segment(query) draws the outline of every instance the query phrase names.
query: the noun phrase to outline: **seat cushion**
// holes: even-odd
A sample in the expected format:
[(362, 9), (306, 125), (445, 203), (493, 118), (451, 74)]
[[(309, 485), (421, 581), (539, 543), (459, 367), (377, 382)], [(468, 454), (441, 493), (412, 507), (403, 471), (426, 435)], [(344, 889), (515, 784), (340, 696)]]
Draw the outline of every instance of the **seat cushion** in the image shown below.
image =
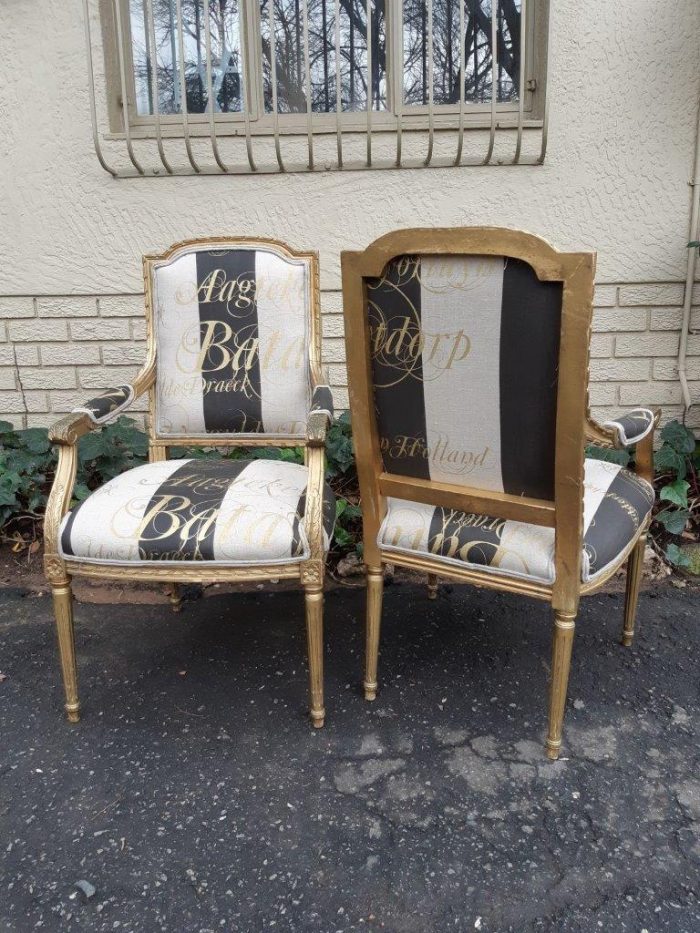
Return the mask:
[[(554, 550), (555, 529), (396, 499), (388, 499), (388, 512), (379, 531), (379, 544), (382, 550), (409, 553), (420, 553), (440, 558), (447, 564), (472, 567), (498, 574), (552, 584), (555, 578)], [(615, 464), (588, 458), (585, 462), (584, 498), (584, 537), (582, 567), (582, 582), (593, 581), (618, 561), (650, 513), (654, 499), (653, 487), (630, 471)]]
[[(226, 566), (299, 562), (310, 556), (304, 518), (308, 472), (306, 466), (275, 460), (180, 459), (147, 464), (131, 469), (106, 483), (66, 516), (60, 530), (60, 551), (67, 560), (76, 559), (104, 563), (123, 563), (213, 561)], [(327, 484), (324, 490), (324, 545), (327, 550), (335, 518), (335, 498)]]

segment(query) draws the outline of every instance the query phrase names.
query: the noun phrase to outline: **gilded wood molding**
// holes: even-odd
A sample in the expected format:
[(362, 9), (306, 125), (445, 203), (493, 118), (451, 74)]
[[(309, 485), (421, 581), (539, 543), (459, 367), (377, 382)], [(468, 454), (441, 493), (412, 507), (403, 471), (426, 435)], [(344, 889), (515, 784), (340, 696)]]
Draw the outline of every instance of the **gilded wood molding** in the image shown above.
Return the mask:
[(97, 427), (90, 419), (87, 414), (76, 414), (67, 415), (53, 423), (48, 430), (48, 436), (50, 441), (55, 444), (68, 446), (75, 445), (80, 437)]
[(382, 551), (382, 559), (384, 563), (390, 563), (428, 574), (434, 574), (441, 579), (450, 579), (460, 582), (470, 583), (484, 588), (515, 593), (549, 601), (552, 596), (552, 587), (542, 583), (472, 569), (467, 566), (462, 568), (454, 564), (447, 565), (438, 558), (432, 559), (427, 555), (398, 552), (393, 551)]
[(207, 584), (228, 582), (233, 583), (262, 582), (280, 579), (299, 579), (302, 563), (243, 566), (221, 566), (214, 562), (192, 562), (167, 565), (159, 564), (156, 560), (149, 564), (104, 564), (72, 559), (66, 562), (71, 576), (78, 576), (108, 579), (130, 580), (144, 582), (174, 582)]
[(379, 476), (379, 489), (383, 495), (412, 501), (421, 502), (504, 519), (511, 519), (541, 526), (555, 527), (555, 508), (554, 503), (527, 497), (448, 484), (433, 480), (408, 477), (382, 472)]
[(379, 277), (390, 260), (404, 254), (485, 255), (502, 255), (523, 260), (533, 267), (540, 280), (563, 280), (575, 270), (579, 263), (591, 263), (593, 254), (586, 253), (560, 253), (543, 238), (524, 231), (497, 227), (456, 227), (452, 228), (409, 228), (391, 232), (379, 238), (363, 251), (344, 251), (341, 255), (342, 261), (350, 268), (360, 272), (365, 277)]

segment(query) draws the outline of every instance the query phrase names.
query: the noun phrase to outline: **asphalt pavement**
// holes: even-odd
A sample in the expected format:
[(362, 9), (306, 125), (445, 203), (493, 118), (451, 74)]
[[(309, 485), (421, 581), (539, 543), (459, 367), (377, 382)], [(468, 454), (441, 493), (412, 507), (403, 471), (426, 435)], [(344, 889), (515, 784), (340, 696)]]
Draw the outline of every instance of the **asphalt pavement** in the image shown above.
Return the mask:
[(160, 605), (76, 605), (77, 644), (83, 719), (76, 727), (64, 722), (50, 599), (17, 589), (0, 590), (0, 851), (0, 931), (209, 932), (217, 931), (511, 931), (700, 931), (700, 747), (698, 740), (700, 629), (700, 591), (664, 585), (641, 595), (637, 638), (631, 650), (618, 645), (623, 596), (608, 593), (584, 599), (577, 626), (562, 760), (549, 763), (543, 751), (551, 616), (545, 604), (465, 587), (442, 587), (437, 601), (428, 601), (424, 586), (401, 584), (386, 589), (378, 700), (370, 705), (361, 697), (364, 591), (338, 587), (326, 599), (326, 728), (314, 731), (308, 720), (302, 594), (260, 591), (187, 600), (179, 616)]

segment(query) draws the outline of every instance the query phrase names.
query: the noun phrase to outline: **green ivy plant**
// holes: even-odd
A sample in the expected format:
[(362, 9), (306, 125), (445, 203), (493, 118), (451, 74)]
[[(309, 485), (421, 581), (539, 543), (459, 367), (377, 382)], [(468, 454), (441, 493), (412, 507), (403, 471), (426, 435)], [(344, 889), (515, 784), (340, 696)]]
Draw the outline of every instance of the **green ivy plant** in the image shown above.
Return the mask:
[(78, 471), (74, 494), (75, 500), (82, 501), (95, 489), (124, 471), (147, 461), (148, 443), (146, 434), (138, 428), (134, 420), (123, 416), (115, 422), (105, 426), (101, 431), (93, 431), (80, 438), (78, 445)]
[[(655, 515), (655, 520), (671, 535), (681, 535), (690, 523), (694, 523), (700, 516), (700, 448), (692, 431), (678, 421), (671, 421), (665, 425), (661, 431), (662, 446), (655, 452), (654, 463), (661, 506)], [(670, 543), (666, 546), (665, 553), (670, 562), (677, 566), (690, 567), (690, 559), (677, 543)]]
[(0, 528), (25, 517), (29, 526), (41, 520), (46, 502), (47, 489), (54, 471), (55, 459), (46, 431), (38, 428), (16, 431), (11, 424), (0, 420)]
[[(56, 464), (56, 456), (48, 437), (47, 429), (40, 428), (16, 430), (7, 421), (0, 421), (0, 526), (4, 536), (20, 546), (23, 540), (37, 540)], [(147, 454), (147, 438), (131, 419), (123, 418), (99, 431), (88, 434), (80, 439), (78, 449), (78, 467), (74, 495), (76, 501), (82, 501), (97, 487), (130, 467), (145, 461)]]
[[(4, 539), (13, 542), (18, 548), (39, 538), (43, 516), (55, 469), (56, 457), (45, 428), (17, 430), (8, 422), (0, 421), (0, 527)], [(73, 501), (82, 501), (94, 490), (115, 476), (146, 461), (148, 450), (147, 436), (132, 419), (121, 417), (115, 422), (83, 436), (78, 444), (78, 467)], [(341, 553), (361, 549), (361, 516), (349, 416), (344, 412), (330, 428), (327, 440), (327, 478), (336, 496), (335, 550)], [(202, 447), (173, 447), (171, 456), (204, 459), (223, 457), (232, 458), (273, 459), (303, 464), (304, 455), (302, 447), (284, 448), (266, 447), (221, 449)]]
[[(55, 468), (55, 455), (44, 428), (16, 430), (8, 422), (0, 421), (0, 526), (2, 537), (20, 548), (39, 539), (45, 507)], [(692, 432), (678, 421), (671, 421), (661, 431), (661, 446), (655, 454), (655, 468), (660, 506), (655, 515), (653, 529), (665, 539), (682, 534), (688, 526), (695, 527), (700, 520), (700, 448)], [(130, 418), (123, 417), (99, 431), (91, 432), (80, 439), (78, 450), (78, 470), (74, 494), (75, 500), (80, 501), (105, 482), (128, 469), (146, 461), (148, 448), (147, 437)], [(327, 479), (336, 494), (336, 521), (332, 550), (339, 556), (352, 551), (361, 556), (361, 512), (349, 414), (343, 413), (330, 428), (327, 440)], [(244, 457), (271, 459), (303, 463), (303, 448), (230, 448), (222, 452), (221, 448), (182, 447), (171, 449), (174, 457), (214, 458), (224, 456), (234, 460)], [(631, 458), (629, 451), (606, 449), (590, 446), (586, 455), (629, 466)], [(689, 559), (677, 542), (665, 545), (665, 555), (670, 562), (681, 567), (689, 566)]]
[(361, 509), (359, 503), (359, 491), (352, 440), (352, 431), (349, 413), (345, 412), (333, 423), (328, 433), (326, 449), (327, 461), (327, 479), (336, 496), (336, 521), (334, 535), (334, 543), (342, 553), (354, 552), (361, 556), (362, 552), (362, 542)]
[[(661, 445), (654, 455), (655, 483), (657, 488), (659, 505), (655, 513), (652, 528), (655, 538), (668, 540), (669, 535), (678, 536), (700, 519), (700, 448), (692, 431), (675, 419), (667, 423), (660, 432)], [(632, 459), (631, 451), (602, 448), (591, 446), (586, 450), (587, 456), (629, 466)], [(677, 542), (664, 543), (659, 541), (659, 546), (670, 563), (678, 567), (690, 567), (691, 560)]]

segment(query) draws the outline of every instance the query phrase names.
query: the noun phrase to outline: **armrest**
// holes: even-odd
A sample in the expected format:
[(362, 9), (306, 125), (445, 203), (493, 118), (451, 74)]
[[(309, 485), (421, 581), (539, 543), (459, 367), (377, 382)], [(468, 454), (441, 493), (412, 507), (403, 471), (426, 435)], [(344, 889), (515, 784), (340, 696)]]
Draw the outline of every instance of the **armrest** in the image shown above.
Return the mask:
[[(87, 402), (53, 424), (48, 431), (49, 440), (58, 446), (58, 457), (54, 479), (47, 502), (44, 518), (44, 563), (46, 576), (53, 585), (66, 582), (68, 578), (65, 564), (59, 554), (58, 540), (61, 523), (70, 506), (77, 472), (77, 443), (79, 438), (117, 416), (129, 406), (138, 393), (132, 386), (124, 385), (108, 391)], [(145, 370), (145, 376), (150, 376), (149, 370)]]
[(309, 558), (302, 567), (301, 578), (304, 586), (318, 588), (322, 587), (325, 566), (325, 557), (323, 541), (323, 516), (325, 473), (325, 444), (329, 423), (328, 411), (323, 410), (312, 410), (307, 421), (307, 449), (306, 460), (308, 476), (304, 514), (304, 521), (310, 552)]
[(76, 443), (80, 436), (118, 416), (129, 407), (133, 401), (151, 387), (155, 380), (155, 350), (151, 344), (144, 366), (137, 374), (132, 385), (124, 385), (108, 390), (81, 406), (76, 407), (71, 414), (59, 420), (49, 430), (49, 439), (54, 443), (61, 445), (71, 445)]
[(332, 391), (328, 385), (316, 385), (314, 388), (312, 398), (311, 413), (316, 412), (322, 412), (326, 414), (331, 422), (334, 418), (334, 407)]
[[(585, 435), (587, 440), (599, 446), (603, 447), (623, 449), (627, 447), (633, 446), (650, 435), (657, 424), (661, 413), (659, 409), (635, 409), (615, 419), (611, 419), (601, 424), (596, 421), (588, 414), (585, 427)], [(642, 428), (642, 422), (636, 420), (636, 416), (642, 411), (645, 415), (645, 431), (639, 430), (635, 433), (635, 428)], [(635, 420), (631, 422), (626, 421), (631, 416), (635, 416)], [(620, 429), (622, 424), (622, 435)]]
[(48, 498), (44, 519), (44, 563), (46, 576), (54, 586), (68, 581), (67, 569), (58, 549), (58, 538), (61, 523), (70, 506), (77, 469), (77, 443), (80, 437), (99, 427), (128, 408), (132, 401), (151, 386), (155, 378), (155, 351), (151, 345), (144, 367), (135, 378), (133, 386), (128, 385), (120, 386), (90, 400), (83, 406), (78, 407), (70, 414), (58, 420), (48, 431), (49, 440), (58, 446), (58, 459), (53, 483)]
[(102, 394), (73, 409), (72, 413), (60, 419), (49, 428), (48, 434), (50, 442), (61, 445), (75, 445), (79, 438), (90, 431), (116, 417), (128, 408), (136, 395), (132, 386), (120, 386)]
[(614, 447), (623, 449), (634, 446), (652, 432), (658, 419), (656, 414), (652, 410), (644, 408), (637, 408), (625, 413), (617, 418), (609, 420), (603, 423), (603, 427), (612, 432)]
[(328, 429), (333, 420), (334, 414), (332, 393), (328, 385), (317, 385), (314, 389), (312, 399), (312, 405), (307, 422), (307, 446), (312, 447), (324, 447)]
[(130, 406), (135, 396), (134, 388), (130, 385), (126, 384), (109, 389), (79, 406), (73, 409), (73, 413), (85, 414), (96, 425), (104, 424), (116, 418)]
[(54, 444), (65, 446), (74, 446), (80, 437), (87, 433), (97, 426), (84, 414), (69, 414), (55, 422), (48, 430), (48, 436), (50, 441)]

